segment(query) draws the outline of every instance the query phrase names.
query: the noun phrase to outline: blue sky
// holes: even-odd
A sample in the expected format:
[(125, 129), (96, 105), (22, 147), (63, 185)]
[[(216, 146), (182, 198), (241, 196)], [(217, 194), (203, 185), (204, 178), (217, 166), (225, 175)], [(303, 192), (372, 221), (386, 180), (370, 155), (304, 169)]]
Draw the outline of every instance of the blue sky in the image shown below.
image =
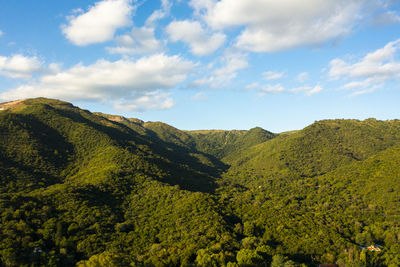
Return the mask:
[(65, 100), (86, 109), (139, 118), (146, 121), (163, 121), (181, 129), (247, 129), (257, 126), (276, 132), (302, 128), (317, 120), (341, 118), (365, 119), (372, 117), (384, 120), (399, 118), (400, 80), (400, 2), (388, 0), (218, 0), (150, 0), (56, 1), (0, 0), (0, 102), (41, 96)]

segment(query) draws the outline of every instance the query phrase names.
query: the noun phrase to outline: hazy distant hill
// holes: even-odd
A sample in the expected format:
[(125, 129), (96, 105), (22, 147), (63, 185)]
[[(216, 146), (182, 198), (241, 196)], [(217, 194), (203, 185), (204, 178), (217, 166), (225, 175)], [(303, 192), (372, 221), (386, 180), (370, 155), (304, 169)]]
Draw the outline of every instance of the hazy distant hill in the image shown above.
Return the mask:
[[(144, 122), (138, 119), (86, 111), (63, 101), (41, 98), (0, 104), (0, 266), (69, 266), (77, 264), (81, 266), (302, 266), (314, 266), (319, 263), (336, 263), (340, 266), (400, 266), (400, 121), (354, 120), (329, 120), (317, 122), (301, 130), (279, 134), (274, 134), (258, 127), (248, 130), (235, 130), (183, 131), (161, 122)], [(382, 245), (381, 252), (367, 252), (359, 247), (374, 244)]]

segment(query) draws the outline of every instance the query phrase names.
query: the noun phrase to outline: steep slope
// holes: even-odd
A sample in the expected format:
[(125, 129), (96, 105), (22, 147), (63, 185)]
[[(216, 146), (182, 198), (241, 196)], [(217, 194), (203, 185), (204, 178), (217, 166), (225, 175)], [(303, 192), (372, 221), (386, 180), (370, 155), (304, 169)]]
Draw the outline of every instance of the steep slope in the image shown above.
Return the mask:
[(300, 131), (283, 134), (269, 141), (250, 148), (239, 153), (233, 153), (223, 159), (224, 161), (232, 166), (231, 170), (251, 170), (251, 172), (266, 175), (270, 177), (276, 176), (281, 177), (310, 177), (326, 173), (336, 168), (350, 163), (356, 161), (361, 161), (376, 153), (396, 144), (400, 144), (400, 121), (396, 120), (386, 122), (373, 119), (369, 119), (364, 121), (350, 120), (332, 120), (320, 121), (313, 124)]
[[(277, 244), (287, 253), (294, 254), (293, 258), (299, 261), (309, 261), (313, 258), (326, 263), (355, 264), (359, 266), (396, 266), (400, 261), (396, 256), (400, 251), (400, 247), (394, 244), (400, 239), (397, 223), (399, 219), (400, 180), (400, 171), (398, 164), (400, 155), (399, 144), (400, 122), (396, 120), (384, 122), (371, 119), (365, 121), (347, 120), (320, 121), (302, 130), (281, 135), (269, 141), (224, 158), (225, 162), (232, 163), (231, 168), (223, 176), (219, 193), (224, 204), (230, 206), (233, 213), (238, 215), (243, 224), (252, 225), (255, 230), (254, 234), (260, 243)], [(368, 254), (366, 262), (359, 261), (361, 251), (358, 247), (369, 245), (374, 243), (384, 245), (387, 249), (380, 254)]]
[(219, 130), (209, 130), (187, 131), (183, 131), (162, 122), (146, 122), (133, 118), (125, 118), (121, 116), (112, 115), (100, 113), (95, 113), (110, 120), (121, 123), (144, 135), (153, 136), (153, 141), (161, 140), (171, 146), (192, 151), (193, 153), (210, 155), (220, 159), (224, 158), (228, 155), (236, 152), (267, 141), (277, 136), (277, 135), (258, 127), (248, 130), (233, 130), (229, 131)]
[(191, 136), (185, 132), (178, 129), (167, 124), (160, 122), (147, 122), (142, 125), (146, 128), (150, 130), (159, 138), (164, 141), (172, 144), (190, 149), (194, 149), (195, 147), (195, 142)]
[[(352, 120), (332, 120), (316, 122), (302, 130), (275, 135), (260, 128), (243, 131), (182, 131), (162, 122), (145, 122), (120, 116), (89, 112), (62, 101), (40, 98), (0, 104), (0, 266), (7, 266), (130, 266), (298, 266), (302, 263), (312, 266), (322, 263), (336, 263), (340, 266), (400, 266), (400, 233), (398, 228), (400, 200), (400, 121)], [(382, 252), (364, 252), (360, 247), (374, 243), (382, 245)]]
[(267, 141), (275, 137), (276, 135), (259, 127), (257, 127), (247, 131), (245, 130), (234, 130), (230, 131), (214, 130), (192, 131), (187, 132), (194, 140), (196, 149), (221, 159), (229, 155), (250, 147)]
[[(220, 170), (212, 164), (212, 160), (205, 160), (209, 165), (202, 163), (187, 150), (179, 150), (147, 133), (145, 129), (134, 130), (130, 127), (80, 109), (62, 101), (45, 99), (32, 99), (13, 104), (0, 112), (0, 206), (1, 210), (0, 245), (0, 264), (8, 266), (27, 264), (33, 262), (37, 265), (58, 265), (69, 266), (78, 261), (102, 253), (110, 246), (119, 260), (129, 262), (166, 262), (174, 265), (194, 260), (197, 250), (207, 247), (221, 239), (222, 233), (229, 233), (215, 200), (208, 194), (201, 192), (212, 192), (215, 187), (215, 179)], [(151, 246), (172, 249), (160, 259), (151, 254)], [(206, 238), (193, 244), (187, 244), (202, 237)]]
[[(400, 239), (398, 224), (400, 217), (400, 146), (394, 146), (373, 155), (363, 161), (355, 161), (349, 164), (338, 168), (324, 175), (288, 181), (283, 179), (267, 179), (247, 172), (240, 178), (251, 177), (257, 181), (257, 186), (235, 184), (229, 185), (235, 177), (227, 175), (223, 178), (227, 185), (219, 189), (219, 193), (224, 204), (231, 207), (233, 213), (238, 215), (241, 221), (238, 229), (253, 237), (253, 243), (274, 245), (278, 250), (292, 255), (292, 259), (302, 262), (310, 262), (314, 259), (321, 263), (336, 263), (342, 266), (396, 266), (400, 263), (400, 246), (398, 246)], [(370, 252), (366, 254), (359, 247), (379, 243), (383, 248), (381, 252)]]
[(183, 131), (162, 122), (144, 122), (138, 119), (132, 118), (123, 118), (125, 117), (99, 113), (96, 114), (116, 122), (121, 123), (143, 136), (157, 146), (165, 147), (168, 151), (171, 157), (175, 160), (181, 163), (204, 171), (219, 172), (226, 170), (227, 166), (213, 156), (198, 150), (196, 148), (195, 140), (189, 135)]
[[(207, 183), (212, 181), (211, 174), (215, 175), (218, 171), (218, 167), (213, 165), (211, 160), (204, 159), (209, 165), (202, 163), (188, 151), (176, 151), (167, 144), (139, 125), (135, 128), (97, 116), (87, 111), (81, 110), (65, 102), (45, 99), (35, 99), (22, 102), (3, 112), (1, 117), (2, 137), (1, 142), (2, 154), (9, 162), (16, 161), (22, 165), (34, 167), (46, 173), (59, 176), (70, 181), (75, 180), (87, 183), (95, 183), (107, 180), (110, 173), (123, 173), (125, 168), (130, 168), (134, 165), (137, 172), (148, 173), (155, 177), (162, 176), (166, 181), (184, 186), (195, 186), (198, 181), (199, 188), (204, 185), (204, 190), (209, 190)], [(204, 179), (207, 175), (211, 178), (205, 183)], [(203, 177), (196, 182), (195, 177)], [(171, 170), (177, 171), (172, 174)], [(189, 179), (186, 183), (184, 179)]]
[[(379, 222), (374, 221), (373, 215), (377, 213), (385, 217), (386, 220), (394, 223), (400, 221), (400, 146), (394, 146), (378, 153), (361, 162), (356, 162), (339, 168), (322, 176), (316, 178), (318, 185), (318, 189), (317, 193), (320, 197), (309, 195), (308, 197), (310, 201), (317, 200), (333, 205), (346, 207), (346, 211), (356, 213), (360, 210), (363, 210), (363, 223), (368, 224), (370, 229), (374, 228), (372, 225)], [(368, 244), (359, 244), (363, 246)], [(386, 212), (382, 213), (383, 209)]]

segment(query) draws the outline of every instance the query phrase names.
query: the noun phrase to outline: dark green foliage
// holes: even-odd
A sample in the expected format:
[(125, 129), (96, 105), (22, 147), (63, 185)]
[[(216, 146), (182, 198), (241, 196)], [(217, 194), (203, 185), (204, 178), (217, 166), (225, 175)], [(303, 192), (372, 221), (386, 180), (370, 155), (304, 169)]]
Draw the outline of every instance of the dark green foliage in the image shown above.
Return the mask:
[[(334, 120), (317, 122), (302, 130), (276, 135), (259, 128), (243, 131), (182, 131), (161, 122), (148, 122), (100, 113), (93, 114), (62, 101), (40, 98), (15, 103), (0, 113), (0, 266), (287, 266), (314, 266), (320, 263), (335, 263), (341, 266), (400, 266), (400, 121), (354, 120)], [(381, 251), (374, 252), (361, 249), (372, 244), (381, 244)]]
[[(192, 261), (198, 247), (206, 246), (210, 240), (219, 240), (227, 227), (216, 223), (223, 218), (212, 207), (215, 202), (208, 194), (189, 192), (214, 192), (216, 180), (224, 165), (201, 154), (205, 163), (200, 162), (196, 152), (166, 143), (151, 132), (137, 124), (140, 130), (135, 131), (132, 127), (109, 120), (60, 101), (41, 99), (35, 99), (19, 103), (0, 113), (0, 153), (2, 222), (1, 229), (0, 260), (8, 265), (19, 265), (31, 262), (54, 261), (67, 265), (103, 252), (109, 246), (122, 251), (124, 258), (129, 250), (140, 258), (140, 262), (151, 261), (150, 247), (161, 239), (163, 248), (171, 248), (172, 243), (180, 253), (167, 252), (166, 261), (177, 262)], [(206, 238), (196, 246), (185, 244), (197, 235)], [(191, 213), (194, 218), (188, 217), (188, 202), (197, 206)], [(179, 220), (183, 220), (182, 229), (174, 227)], [(150, 225), (160, 219), (156, 228)], [(211, 218), (202, 223), (199, 218)], [(156, 204), (161, 205), (158, 210), (153, 209)], [(25, 202), (28, 197), (35, 202)], [(188, 229), (193, 229), (193, 234), (188, 234)], [(177, 229), (170, 234), (168, 229)], [(137, 260), (135, 256), (127, 261)]]

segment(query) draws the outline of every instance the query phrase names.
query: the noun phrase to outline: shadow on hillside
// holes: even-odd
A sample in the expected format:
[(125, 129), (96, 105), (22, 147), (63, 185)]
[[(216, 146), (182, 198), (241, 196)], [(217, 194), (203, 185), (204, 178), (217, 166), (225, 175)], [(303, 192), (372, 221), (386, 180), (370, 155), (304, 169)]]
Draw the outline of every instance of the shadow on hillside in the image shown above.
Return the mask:
[[(77, 123), (83, 123), (105, 134), (113, 140), (118, 144), (122, 145), (124, 142), (122, 141), (132, 140), (136, 142), (134, 143), (141, 144), (147, 143), (141, 138), (140, 134), (135, 132), (125, 125), (110, 121), (108, 121), (122, 129), (107, 126), (100, 123), (97, 123), (85, 117), (80, 113), (74, 110), (60, 109), (54, 109), (60, 116), (66, 117)], [(97, 115), (93, 114), (88, 111), (81, 111), (86, 112), (88, 116), (93, 116), (98, 117)]]
[[(14, 136), (23, 137), (18, 139), (18, 142), (13, 145), (8, 144), (9, 140), (3, 140), (8, 143), (0, 142), (0, 161), (7, 169), (14, 170), (12, 177), (21, 182), (33, 183), (39, 187), (45, 185), (47, 186), (53, 184), (60, 183), (59, 171), (67, 166), (69, 160), (74, 152), (74, 147), (61, 134), (38, 119), (34, 116), (29, 114), (14, 114), (10, 113), (3, 117), (1, 122), (3, 134), (8, 135), (12, 139)], [(2, 146), (5, 146), (3, 150)]]
[[(7, 157), (0, 155), (0, 171), (1, 173), (0, 186), (5, 189), (8, 183), (13, 182), (15, 190), (38, 189), (44, 186), (48, 186), (62, 182), (60, 178), (47, 172), (40, 170), (36, 167), (32, 166), (28, 166)], [(11, 193), (8, 190), (7, 193)]]
[[(77, 123), (83, 123), (105, 134), (113, 140), (116, 144), (126, 149), (133, 146), (132, 142), (137, 145), (145, 145), (150, 148), (149, 157), (144, 160), (154, 164), (166, 174), (162, 178), (158, 178), (159, 181), (167, 183), (173, 186), (177, 185), (182, 189), (197, 192), (214, 193), (217, 187), (216, 180), (228, 167), (219, 160), (212, 156), (195, 150), (176, 145), (176, 144), (163, 141), (151, 130), (145, 129), (146, 135), (142, 135), (138, 133), (131, 128), (121, 123), (110, 121), (115, 127), (106, 126), (102, 124), (92, 121), (81, 114), (73, 110), (66, 110), (54, 109), (58, 114), (68, 118)], [(97, 116), (89, 112), (87, 116)]]
[(152, 135), (150, 144), (148, 144), (153, 152), (162, 157), (153, 157), (150, 161), (164, 171), (168, 175), (161, 177), (160, 181), (167, 183), (173, 186), (179, 186), (180, 189), (196, 192), (210, 193), (213, 194), (218, 186), (216, 182), (223, 172), (227, 170), (228, 166), (212, 156), (171, 143), (166, 142), (162, 140), (155, 135)]
[(216, 180), (220, 178), (221, 174), (227, 170), (229, 166), (225, 164), (213, 156), (196, 150), (194, 147), (189, 147), (181, 146), (172, 142), (167, 142), (158, 137), (158, 134), (149, 129), (145, 129), (151, 143), (149, 144), (153, 151), (162, 156), (162, 159), (155, 159), (154, 163), (169, 174), (161, 180), (173, 186), (178, 185), (182, 189), (195, 192), (209, 193), (213, 194), (218, 186)]

